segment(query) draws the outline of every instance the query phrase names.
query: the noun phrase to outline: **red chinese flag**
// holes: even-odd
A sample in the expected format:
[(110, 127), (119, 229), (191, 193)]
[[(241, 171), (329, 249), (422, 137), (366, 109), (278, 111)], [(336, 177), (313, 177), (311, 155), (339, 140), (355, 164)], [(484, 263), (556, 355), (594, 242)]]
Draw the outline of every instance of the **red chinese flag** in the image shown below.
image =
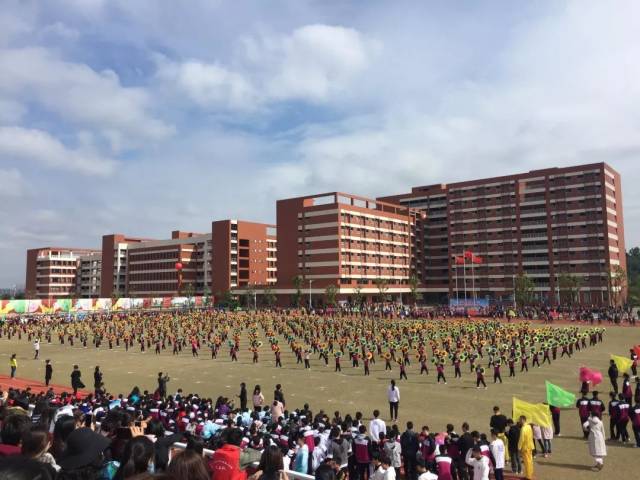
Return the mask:
[(465, 263), (463, 257), (460, 257), (456, 256), (455, 259), (455, 264), (457, 265), (461, 265)]
[(633, 348), (633, 349), (636, 354), (640, 359), (640, 345), (635, 345)]
[(475, 256), (472, 258), (472, 262), (476, 264), (480, 264), (483, 263), (483, 258), (480, 256)]
[(469, 250), (466, 251), (465, 250), (463, 255), (465, 259), (472, 259), (473, 257), (473, 252)]

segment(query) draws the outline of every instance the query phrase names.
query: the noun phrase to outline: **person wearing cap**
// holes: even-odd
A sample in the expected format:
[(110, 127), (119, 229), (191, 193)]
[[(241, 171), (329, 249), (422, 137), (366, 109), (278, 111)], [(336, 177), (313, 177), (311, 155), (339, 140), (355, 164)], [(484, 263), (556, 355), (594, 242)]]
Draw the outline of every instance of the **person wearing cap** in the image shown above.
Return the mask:
[(105, 452), (112, 442), (108, 438), (95, 432), (89, 428), (84, 427), (75, 430), (68, 436), (65, 451), (58, 460), (58, 464), (61, 469), (59, 478), (63, 480), (69, 478), (95, 479), (99, 478), (104, 470), (110, 468), (110, 464), (105, 461)]

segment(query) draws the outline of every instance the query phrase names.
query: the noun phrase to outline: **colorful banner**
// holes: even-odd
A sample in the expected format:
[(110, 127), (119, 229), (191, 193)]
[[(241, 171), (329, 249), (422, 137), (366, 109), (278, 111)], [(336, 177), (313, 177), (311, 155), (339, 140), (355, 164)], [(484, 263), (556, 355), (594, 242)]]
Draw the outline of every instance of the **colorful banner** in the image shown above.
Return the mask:
[(535, 404), (523, 401), (513, 396), (512, 417), (515, 422), (521, 416), (525, 416), (528, 423), (532, 423), (544, 427), (552, 427), (552, 419), (549, 406), (544, 404)]
[(620, 374), (627, 373), (631, 368), (633, 361), (629, 358), (611, 354), (611, 358), (615, 363), (618, 369)]
[[(62, 299), (0, 300), (0, 315), (17, 314), (44, 314), (67, 313), (86, 313), (108, 311), (124, 311), (134, 309), (149, 309), (174, 308), (194, 306), (199, 307), (207, 304), (203, 297), (170, 297), (136, 298), (119, 298), (115, 303), (109, 298), (87, 299), (74, 299), (66, 298)], [(209, 297), (209, 305), (213, 305), (213, 297)]]
[(565, 390), (558, 386), (553, 384), (549, 381), (545, 381), (546, 388), (547, 404), (562, 408), (570, 407), (574, 407), (576, 400), (576, 398), (574, 394)]

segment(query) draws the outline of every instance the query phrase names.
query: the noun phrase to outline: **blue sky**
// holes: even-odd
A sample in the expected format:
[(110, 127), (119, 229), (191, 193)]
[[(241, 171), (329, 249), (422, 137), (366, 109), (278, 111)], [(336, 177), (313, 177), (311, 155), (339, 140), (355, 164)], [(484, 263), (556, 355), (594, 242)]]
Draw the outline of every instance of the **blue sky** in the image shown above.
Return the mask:
[(372, 196), (403, 192), (416, 185), (448, 182), (570, 164), (606, 161), (623, 174), (627, 247), (639, 244), (639, 196), (634, 185), (640, 170), (640, 3), (619, 1), (614, 8), (599, 1), (537, 2), (333, 1), (111, 0), (3, 0), (0, 17), (0, 287), (24, 283), (25, 249), (49, 245), (99, 247), (101, 234), (115, 232), (163, 239), (173, 229), (208, 231), (211, 220), (223, 218), (275, 221), (275, 199), (336, 189)]

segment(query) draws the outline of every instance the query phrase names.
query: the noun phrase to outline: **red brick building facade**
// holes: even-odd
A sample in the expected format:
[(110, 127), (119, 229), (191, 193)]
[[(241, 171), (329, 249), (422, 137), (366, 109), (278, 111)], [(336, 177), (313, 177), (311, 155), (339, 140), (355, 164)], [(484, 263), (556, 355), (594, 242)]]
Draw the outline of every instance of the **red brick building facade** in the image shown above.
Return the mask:
[(77, 296), (77, 276), (78, 264), (80, 256), (99, 252), (99, 250), (59, 247), (42, 247), (44, 248), (31, 249), (27, 251), (27, 257), (25, 287), (26, 298), (62, 298), (66, 297), (73, 298)]
[(322, 194), (277, 201), (278, 279), (276, 294), (281, 295), (291, 295), (297, 291), (294, 278), (301, 284), (303, 292), (323, 295), (329, 285), (335, 286), (338, 299), (347, 299), (357, 292), (368, 297), (389, 295), (395, 298), (410, 291), (410, 278), (421, 273), (419, 268), (422, 252), (421, 214), (414, 210), (398, 205), (338, 192)]
[[(579, 300), (581, 304), (596, 304), (619, 303), (625, 296), (624, 287), (621, 292), (610, 280), (609, 273), (619, 268), (626, 270), (621, 182), (620, 175), (605, 162), (571, 167), (543, 169), (515, 175), (447, 184), (416, 187), (408, 194), (385, 197), (381, 199), (425, 211), (426, 215), (424, 226), (424, 292), (429, 300), (438, 301), (462, 296), (464, 287), (462, 277), (466, 276), (467, 295), (471, 288), (471, 274), (468, 266), (464, 276), (463, 266), (455, 266), (454, 257), (469, 249), (483, 258), (484, 263), (474, 266), (474, 283), (478, 298), (505, 299), (512, 297), (516, 277), (524, 273), (535, 282), (535, 293), (540, 300), (555, 305), (562, 294), (559, 279), (564, 275), (580, 277)], [(458, 288), (456, 292), (456, 267), (458, 271)]]

